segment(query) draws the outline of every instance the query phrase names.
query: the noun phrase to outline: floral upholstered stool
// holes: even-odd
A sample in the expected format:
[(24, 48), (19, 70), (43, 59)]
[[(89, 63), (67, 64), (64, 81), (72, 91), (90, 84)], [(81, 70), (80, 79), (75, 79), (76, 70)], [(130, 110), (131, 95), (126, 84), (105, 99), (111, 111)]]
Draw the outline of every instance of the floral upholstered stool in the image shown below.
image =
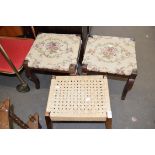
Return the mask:
[(55, 72), (71, 74), (73, 75), (76, 74), (76, 70), (80, 47), (81, 45), (81, 40), (80, 36), (69, 34), (64, 34), (44, 33), (40, 33), (36, 38), (25, 60), (24, 66), (26, 70), (26, 76), (32, 80), (35, 84), (37, 89), (41, 86), (38, 79), (34, 73), (34, 71), (40, 70), (43, 71)]
[(107, 77), (105, 76), (99, 75), (95, 76), (94, 75), (90, 76), (54, 76), (51, 81), (51, 84), (48, 99), (46, 111), (45, 115), (46, 123), (48, 128), (52, 128), (52, 122), (63, 121), (91, 121), (104, 122), (106, 126), (106, 128), (112, 128), (112, 115), (110, 103), (109, 92)]
[(94, 73), (99, 74), (103, 74), (107, 73), (113, 75), (123, 76), (128, 78), (122, 94), (122, 99), (124, 100), (128, 91), (131, 89), (134, 83), (135, 79), (137, 75), (137, 65), (135, 47), (135, 42), (133, 39), (129, 38), (112, 37), (108, 36), (99, 36), (95, 35), (89, 37), (88, 40), (83, 60), (82, 65), (82, 72), (83, 74)]

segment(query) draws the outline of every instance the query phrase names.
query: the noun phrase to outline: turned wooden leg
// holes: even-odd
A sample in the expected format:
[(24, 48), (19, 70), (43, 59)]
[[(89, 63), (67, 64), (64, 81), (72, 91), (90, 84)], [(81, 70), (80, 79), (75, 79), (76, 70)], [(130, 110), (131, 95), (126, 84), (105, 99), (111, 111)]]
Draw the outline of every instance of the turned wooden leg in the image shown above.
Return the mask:
[(124, 100), (125, 100), (125, 98), (127, 94), (128, 91), (132, 89), (130, 88), (132, 88), (135, 81), (137, 75), (137, 71), (133, 71), (131, 75), (129, 77), (125, 85), (123, 90), (121, 99)]
[(70, 64), (69, 69), (69, 74), (74, 76), (75, 75), (77, 74), (77, 65), (73, 64)]
[(113, 112), (109, 111), (107, 113), (107, 119), (106, 117), (105, 125), (106, 129), (112, 129), (112, 113)]
[(50, 115), (47, 111), (45, 114), (45, 122), (46, 120), (47, 129), (52, 129), (53, 127), (52, 122), (50, 118)]
[(32, 70), (28, 69), (29, 70), (25, 70), (26, 76), (28, 78), (35, 83), (36, 90), (37, 89), (41, 88), (40, 87), (40, 82), (36, 75), (34, 74)]
[(105, 123), (106, 129), (112, 129), (112, 118), (107, 118), (106, 122)]
[(28, 67), (28, 62), (26, 61), (24, 61), (25, 74), (27, 78), (35, 83), (36, 90), (37, 89), (41, 88), (40, 87), (40, 82), (36, 75), (34, 74), (33, 70)]
[(82, 75), (87, 75), (88, 74), (87, 65), (85, 64), (83, 64), (81, 68)]

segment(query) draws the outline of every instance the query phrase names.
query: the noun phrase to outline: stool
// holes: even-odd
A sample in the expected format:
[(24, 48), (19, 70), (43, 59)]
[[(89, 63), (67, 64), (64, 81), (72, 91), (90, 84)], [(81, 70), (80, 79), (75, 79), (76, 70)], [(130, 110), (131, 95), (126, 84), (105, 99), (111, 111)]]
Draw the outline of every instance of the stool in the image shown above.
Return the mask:
[(36, 71), (45, 72), (55, 73), (64, 74), (75, 75), (76, 73), (77, 67), (77, 63), (79, 58), (79, 54), (81, 46), (81, 37), (77, 35), (71, 34), (65, 34), (45, 33), (40, 33), (36, 38), (30, 50), (25, 59), (24, 63), (24, 67), (26, 71), (26, 75), (30, 80), (34, 82), (37, 89), (41, 88), (40, 87), (40, 83), (39, 80), (35, 74)]
[(47, 128), (52, 128), (52, 122), (65, 121), (87, 121), (104, 122), (106, 126), (106, 128), (112, 128), (112, 115), (110, 103), (109, 92), (107, 77), (105, 76), (99, 75), (95, 76), (94, 75), (90, 76), (53, 76), (51, 83), (49, 94), (46, 111), (45, 114), (45, 118), (47, 126)]
[(98, 74), (102, 75), (106, 74), (123, 78), (127, 78), (127, 80), (123, 90), (121, 99), (124, 100), (128, 92), (132, 88), (136, 78), (137, 74), (137, 63), (136, 56), (135, 43), (134, 39), (128, 38), (106, 36), (103, 36), (94, 35), (89, 37), (88, 38), (87, 44), (82, 63), (82, 74), (93, 74), (98, 75)]

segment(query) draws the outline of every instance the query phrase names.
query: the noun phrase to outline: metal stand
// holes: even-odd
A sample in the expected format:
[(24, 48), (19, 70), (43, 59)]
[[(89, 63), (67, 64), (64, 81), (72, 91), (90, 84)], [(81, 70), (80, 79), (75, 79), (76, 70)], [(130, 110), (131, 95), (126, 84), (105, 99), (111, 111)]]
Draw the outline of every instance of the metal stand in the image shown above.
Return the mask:
[(16, 68), (7, 54), (3, 48), (1, 44), (0, 45), (0, 52), (4, 57), (10, 66), (13, 70), (17, 76), (17, 77), (21, 83), (22, 84), (17, 85), (17, 88), (16, 86), (17, 91), (25, 93), (26, 92), (30, 91), (30, 89), (28, 85), (21, 77), (18, 72)]

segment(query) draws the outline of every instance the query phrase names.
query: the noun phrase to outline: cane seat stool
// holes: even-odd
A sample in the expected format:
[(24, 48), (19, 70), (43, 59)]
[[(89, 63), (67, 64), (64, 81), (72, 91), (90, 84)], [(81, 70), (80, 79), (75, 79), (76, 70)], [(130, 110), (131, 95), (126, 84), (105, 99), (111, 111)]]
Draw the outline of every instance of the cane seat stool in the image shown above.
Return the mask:
[(40, 85), (39, 80), (33, 72), (38, 70), (43, 71), (63, 73), (67, 74), (72, 75), (76, 74), (77, 63), (80, 49), (81, 45), (81, 37), (77, 35), (71, 34), (65, 34), (45, 33), (40, 33), (42, 34), (38, 34), (28, 54), (25, 59), (24, 66), (26, 70), (26, 76), (35, 83), (37, 89), (38, 87), (39, 89)]
[(54, 76), (51, 81), (51, 84), (49, 94), (46, 111), (45, 114), (45, 118), (47, 126), (47, 128), (52, 128), (52, 122), (67, 121), (74, 121), (78, 122), (83, 121), (87, 121), (104, 122), (107, 129), (108, 128), (112, 128), (112, 115), (110, 103), (108, 84), (107, 78), (106, 76), (98, 75), (97, 76), (93, 75), (91, 76)]
[(91, 73), (100, 74), (106, 74), (120, 76), (128, 78), (128, 79), (125, 85), (122, 95), (122, 99), (124, 100), (128, 91), (131, 89), (134, 83), (135, 79), (137, 75), (137, 63), (136, 58), (135, 43), (134, 39), (130, 38), (104, 36), (92, 35), (94, 36), (89, 36), (88, 39), (84, 56), (82, 64), (82, 73), (85, 74)]

